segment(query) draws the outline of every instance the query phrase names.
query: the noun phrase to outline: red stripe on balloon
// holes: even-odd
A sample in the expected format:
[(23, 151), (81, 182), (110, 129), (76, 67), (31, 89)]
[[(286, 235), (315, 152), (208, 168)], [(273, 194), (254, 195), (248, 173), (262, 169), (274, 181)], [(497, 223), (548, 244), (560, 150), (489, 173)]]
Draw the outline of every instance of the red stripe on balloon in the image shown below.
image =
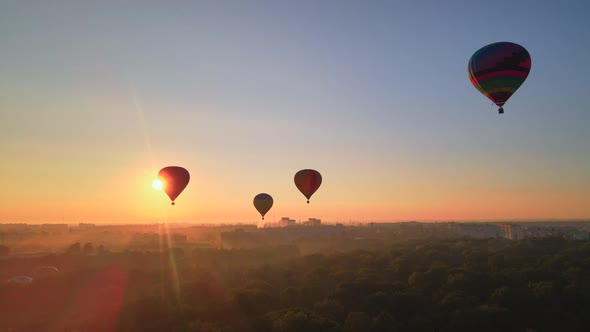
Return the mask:
[(482, 80), (488, 78), (500, 76), (517, 76), (525, 78), (528, 76), (528, 73), (522, 71), (514, 70), (503, 70), (505, 71), (500, 71), (488, 73), (476, 76), (475, 80)]

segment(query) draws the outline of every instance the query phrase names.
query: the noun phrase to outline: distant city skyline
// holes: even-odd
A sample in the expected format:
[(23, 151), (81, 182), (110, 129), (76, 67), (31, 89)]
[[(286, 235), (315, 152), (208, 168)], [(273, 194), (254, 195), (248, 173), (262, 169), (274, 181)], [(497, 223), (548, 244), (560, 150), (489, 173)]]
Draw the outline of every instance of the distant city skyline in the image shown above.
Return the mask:
[[(251, 202), (256, 193), (269, 193), (275, 201), (267, 220), (318, 218), (327, 222), (352, 220), (367, 221), (565, 220), (590, 218), (590, 113), (586, 102), (590, 80), (590, 23), (586, 18), (590, 5), (587, 1), (544, 3), (500, 0), (495, 2), (433, 1), (254, 1), (82, 2), (59, 0), (47, 2), (4, 2), (0, 16), (0, 178), (4, 187), (0, 194), (0, 222), (63, 223), (241, 222), (256, 223), (261, 218)], [(525, 47), (532, 56), (532, 69), (527, 80), (505, 106), (503, 115), (468, 82), (467, 61), (482, 46), (499, 41), (512, 41)], [(192, 179), (173, 207), (164, 193), (151, 188), (160, 167), (179, 165), (189, 169)], [(294, 173), (305, 168), (317, 169), (324, 178), (309, 205), (293, 183)]]

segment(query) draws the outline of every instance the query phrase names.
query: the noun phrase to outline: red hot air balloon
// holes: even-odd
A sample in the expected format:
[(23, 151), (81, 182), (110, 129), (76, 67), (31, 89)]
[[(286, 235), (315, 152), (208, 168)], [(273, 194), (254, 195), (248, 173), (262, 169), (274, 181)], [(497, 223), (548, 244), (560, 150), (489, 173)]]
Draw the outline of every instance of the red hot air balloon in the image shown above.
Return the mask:
[(160, 170), (157, 177), (161, 180), (163, 189), (172, 201), (170, 205), (175, 205), (175, 200), (186, 187), (188, 184), (190, 179), (190, 175), (188, 171), (182, 167), (176, 166), (169, 166)]
[(511, 97), (527, 78), (531, 68), (531, 59), (530, 55), (526, 49), (520, 45), (509, 42), (498, 42), (483, 47), (473, 54), (468, 63), (468, 75), (473, 85), (483, 94), (498, 106), (500, 115), (504, 112), (503, 107), (507, 100)]
[(263, 193), (257, 194), (254, 198), (253, 202), (255, 207), (261, 215), (263, 221), (265, 215), (271, 208), (273, 204), (273, 199), (269, 194)]
[(295, 184), (299, 190), (307, 199), (308, 204), (311, 197), (317, 190), (320, 186), (322, 182), (322, 176), (318, 171), (310, 169), (306, 169), (298, 171), (295, 175), (294, 180)]

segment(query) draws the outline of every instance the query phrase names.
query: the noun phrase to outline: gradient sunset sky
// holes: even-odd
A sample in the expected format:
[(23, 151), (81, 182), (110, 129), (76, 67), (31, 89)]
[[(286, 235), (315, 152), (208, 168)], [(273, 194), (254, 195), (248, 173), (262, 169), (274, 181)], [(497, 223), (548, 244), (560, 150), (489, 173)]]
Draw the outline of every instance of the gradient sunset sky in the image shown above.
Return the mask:
[[(590, 217), (590, 61), (590, 1), (246, 1), (14, 1), (2, 1), (0, 16), (0, 222), (145, 222), (164, 221), (217, 222), (256, 222), (260, 218), (251, 201), (260, 192), (270, 193), (276, 201), (266, 219), (318, 217), (325, 221), (462, 220)], [(466, 63), (478, 48), (498, 40), (522, 44), (532, 55), (532, 70), (527, 80), (506, 105), (504, 116), (469, 83)], [(191, 173), (191, 182), (172, 208), (165, 194), (154, 190), (150, 184), (160, 168), (170, 165), (185, 166)], [(293, 184), (293, 174), (304, 167), (320, 170), (325, 181), (308, 205)]]

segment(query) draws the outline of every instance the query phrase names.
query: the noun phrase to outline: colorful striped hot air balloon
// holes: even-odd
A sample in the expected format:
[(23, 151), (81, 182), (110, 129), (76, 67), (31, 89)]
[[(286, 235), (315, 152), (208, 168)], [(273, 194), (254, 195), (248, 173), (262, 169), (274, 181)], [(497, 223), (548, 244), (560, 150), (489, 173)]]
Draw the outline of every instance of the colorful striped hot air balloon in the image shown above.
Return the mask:
[(498, 106), (500, 115), (504, 112), (503, 106), (506, 102), (522, 84), (526, 80), (531, 68), (531, 57), (527, 50), (523, 47), (517, 44), (509, 42), (498, 42), (483, 47), (473, 54), (468, 63), (468, 74), (472, 84), (483, 94)]

